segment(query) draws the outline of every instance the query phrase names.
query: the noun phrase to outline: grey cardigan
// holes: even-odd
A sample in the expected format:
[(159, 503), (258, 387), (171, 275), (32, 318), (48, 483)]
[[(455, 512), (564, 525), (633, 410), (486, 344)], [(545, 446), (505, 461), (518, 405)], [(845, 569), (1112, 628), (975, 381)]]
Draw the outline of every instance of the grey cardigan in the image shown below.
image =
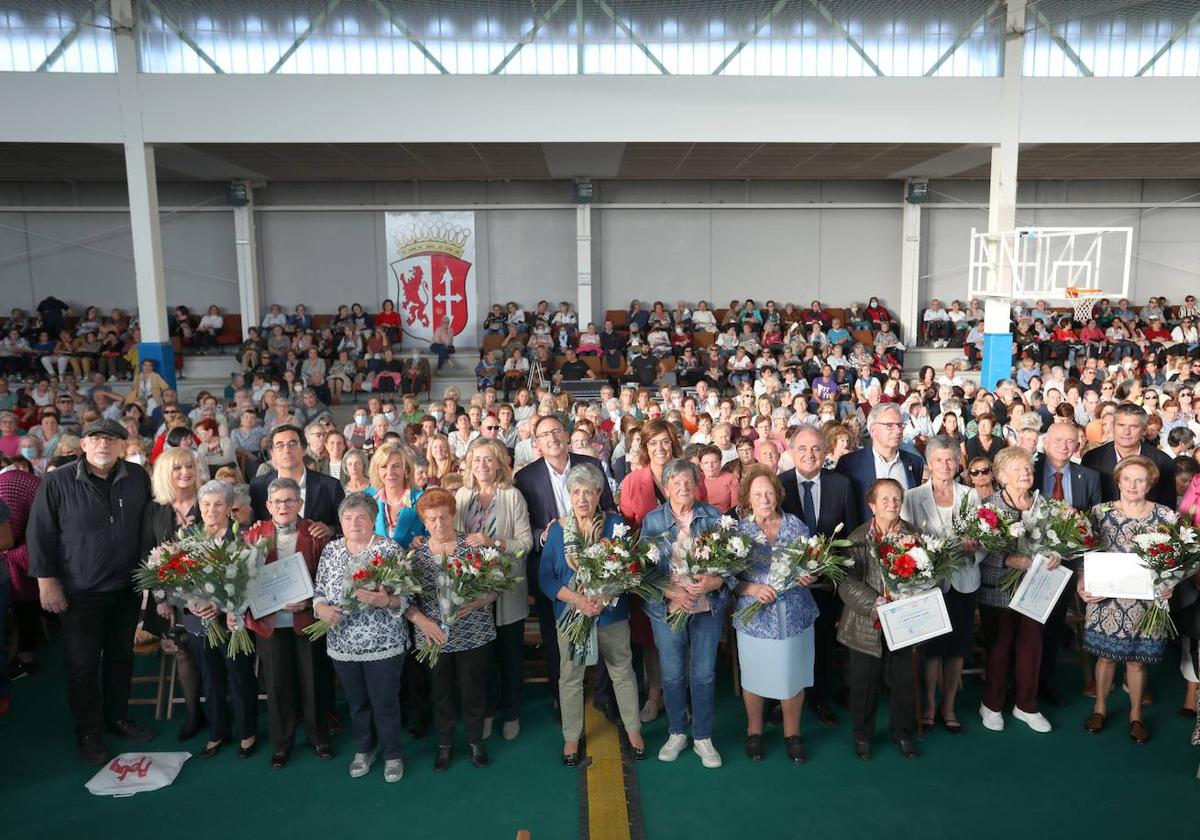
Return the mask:
[[(904, 497), (901, 518), (921, 532), (938, 536), (952, 536), (952, 527), (949, 534), (942, 532), (934, 498), (931, 483), (927, 482), (920, 486), (907, 490)], [(981, 581), (979, 562), (983, 555), (983, 551), (979, 551), (968, 557), (965, 565), (951, 573), (948, 579), (942, 582), (943, 591), (947, 591), (947, 585), (960, 593), (969, 594), (978, 590)], [(953, 482), (955, 512), (962, 503), (963, 498), (971, 494), (971, 490), (960, 483)]]

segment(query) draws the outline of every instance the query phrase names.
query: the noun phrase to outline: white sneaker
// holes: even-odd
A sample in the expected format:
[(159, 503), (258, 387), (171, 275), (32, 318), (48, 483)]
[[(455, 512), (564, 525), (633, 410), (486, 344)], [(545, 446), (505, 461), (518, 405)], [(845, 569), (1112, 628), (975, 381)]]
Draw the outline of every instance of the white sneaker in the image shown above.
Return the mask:
[(696, 739), (693, 743), (693, 750), (700, 757), (705, 768), (714, 769), (722, 767), (722, 758), (710, 739)]
[(1005, 726), (1004, 718), (1002, 713), (998, 711), (992, 711), (982, 703), (979, 710), (983, 724), (987, 729), (998, 732), (1004, 730)]
[(398, 782), (402, 779), (404, 771), (404, 765), (402, 759), (390, 759), (385, 761), (384, 776), (385, 782), (390, 783)]
[(512, 741), (519, 735), (520, 729), (520, 724), (518, 720), (504, 722), (502, 729), (503, 738), (507, 741)]
[(667, 741), (657, 754), (660, 761), (668, 762), (675, 761), (680, 754), (688, 746), (688, 736), (684, 734), (671, 734)]
[(351, 778), (359, 778), (366, 775), (369, 771), (377, 755), (376, 750), (369, 753), (356, 753), (352, 761), (349, 766), (349, 774)]
[(482, 730), (482, 738), (486, 739), (491, 736), (494, 717), (485, 717)]
[(1033, 731), (1041, 733), (1047, 733), (1052, 731), (1052, 725), (1040, 712), (1028, 713), (1014, 707), (1013, 712), (1013, 717), (1027, 724)]

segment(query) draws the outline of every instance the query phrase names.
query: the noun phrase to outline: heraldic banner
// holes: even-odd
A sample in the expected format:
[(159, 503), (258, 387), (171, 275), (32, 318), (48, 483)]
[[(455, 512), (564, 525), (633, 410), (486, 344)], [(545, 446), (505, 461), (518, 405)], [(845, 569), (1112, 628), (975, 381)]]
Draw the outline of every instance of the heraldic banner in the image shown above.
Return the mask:
[(396, 301), (404, 335), (421, 343), (430, 343), (433, 331), (447, 317), (457, 342), (470, 347), (477, 344), (475, 242), (475, 219), (472, 211), (433, 211), (429, 212), (387, 212), (385, 223), (387, 246), (388, 284)]

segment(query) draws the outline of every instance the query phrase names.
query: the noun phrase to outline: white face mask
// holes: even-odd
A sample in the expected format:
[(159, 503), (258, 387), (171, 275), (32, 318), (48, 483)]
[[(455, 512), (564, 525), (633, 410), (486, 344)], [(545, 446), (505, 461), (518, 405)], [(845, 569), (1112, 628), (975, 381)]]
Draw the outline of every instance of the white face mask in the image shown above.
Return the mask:
[(124, 459), (128, 462), (144, 466), (146, 463), (146, 455), (139, 453), (135, 453)]

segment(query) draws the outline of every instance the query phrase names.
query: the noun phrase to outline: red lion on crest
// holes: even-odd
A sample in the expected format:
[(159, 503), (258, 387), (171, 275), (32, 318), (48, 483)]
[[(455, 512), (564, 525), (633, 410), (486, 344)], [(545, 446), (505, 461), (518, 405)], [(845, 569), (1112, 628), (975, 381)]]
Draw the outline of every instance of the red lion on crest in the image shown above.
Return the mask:
[(400, 276), (403, 295), (403, 307), (406, 311), (407, 321), (410, 325), (419, 320), (422, 325), (428, 327), (430, 323), (427, 312), (428, 301), (422, 293), (423, 269), (418, 265), (413, 268), (411, 278), (403, 272)]

